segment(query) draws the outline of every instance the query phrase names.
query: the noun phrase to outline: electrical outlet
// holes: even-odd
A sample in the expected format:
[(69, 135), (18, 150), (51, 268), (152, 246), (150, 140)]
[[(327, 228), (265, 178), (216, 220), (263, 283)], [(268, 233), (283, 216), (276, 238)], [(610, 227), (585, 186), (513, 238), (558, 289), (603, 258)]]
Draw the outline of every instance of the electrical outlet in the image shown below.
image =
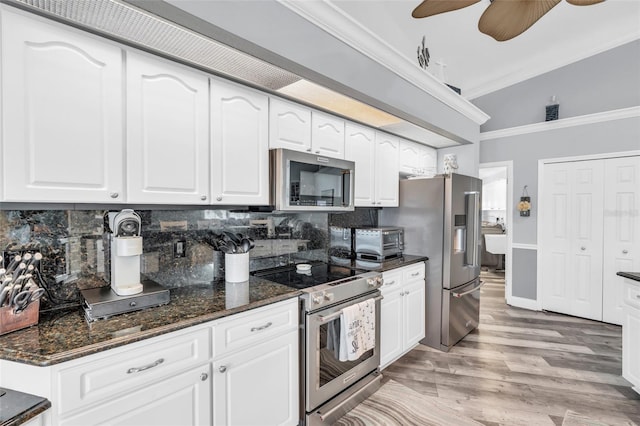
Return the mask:
[(186, 257), (186, 240), (176, 240), (173, 245), (173, 250), (174, 258), (177, 258)]

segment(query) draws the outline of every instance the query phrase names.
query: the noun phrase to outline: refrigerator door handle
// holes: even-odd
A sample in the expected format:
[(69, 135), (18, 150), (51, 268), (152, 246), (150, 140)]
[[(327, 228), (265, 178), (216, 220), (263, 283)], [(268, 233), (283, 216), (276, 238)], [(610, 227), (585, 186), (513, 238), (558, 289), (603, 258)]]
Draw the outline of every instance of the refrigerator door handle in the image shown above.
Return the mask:
[(466, 203), (466, 215), (467, 221), (466, 225), (467, 235), (467, 250), (465, 256), (465, 265), (478, 266), (479, 248), (479, 233), (480, 229), (479, 225), (479, 192), (475, 191), (465, 193)]
[(461, 298), (467, 295), (477, 291), (485, 284), (485, 281), (480, 281), (480, 284), (472, 289), (464, 292), (462, 293), (451, 292), (452, 297), (459, 298)]

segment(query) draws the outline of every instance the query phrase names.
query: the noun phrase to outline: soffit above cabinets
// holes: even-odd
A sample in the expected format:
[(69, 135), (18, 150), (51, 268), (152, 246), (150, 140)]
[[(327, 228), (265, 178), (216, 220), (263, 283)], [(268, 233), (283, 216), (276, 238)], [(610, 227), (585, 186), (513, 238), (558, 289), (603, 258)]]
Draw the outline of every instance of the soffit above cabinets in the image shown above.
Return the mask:
[(300, 102), (435, 148), (463, 145), (470, 142), (459, 138), (448, 138), (421, 126), (350, 97), (304, 79), (296, 74), (238, 50), (223, 43), (124, 2), (116, 0), (73, 0), (61, 1), (21, 0), (0, 0), (1, 3), (7, 3), (133, 46), (203, 70), (227, 77), (275, 94)]

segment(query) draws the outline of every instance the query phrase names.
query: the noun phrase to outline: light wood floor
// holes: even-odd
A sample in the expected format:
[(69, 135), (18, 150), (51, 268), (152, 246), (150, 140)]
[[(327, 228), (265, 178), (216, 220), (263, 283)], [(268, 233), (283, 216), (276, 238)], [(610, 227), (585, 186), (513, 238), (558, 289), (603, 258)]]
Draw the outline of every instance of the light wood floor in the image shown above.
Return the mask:
[(621, 376), (621, 327), (548, 312), (537, 312), (511, 307), (504, 303), (504, 274), (482, 273), (486, 283), (481, 294), (480, 326), (446, 354), (421, 344), (382, 372), (386, 380), (392, 379), (420, 393), (434, 397), (451, 408), (486, 425), (561, 425), (567, 409), (611, 425), (640, 425), (640, 397)]

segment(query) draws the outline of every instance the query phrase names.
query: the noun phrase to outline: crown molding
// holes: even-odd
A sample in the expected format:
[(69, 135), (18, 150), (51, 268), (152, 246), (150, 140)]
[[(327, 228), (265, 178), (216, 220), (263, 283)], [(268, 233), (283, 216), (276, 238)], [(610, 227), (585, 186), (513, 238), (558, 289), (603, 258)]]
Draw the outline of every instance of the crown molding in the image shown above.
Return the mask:
[(414, 64), (383, 40), (360, 24), (342, 11), (329, 0), (302, 1), (296, 0), (276, 0), (281, 4), (305, 19), (378, 63), (423, 91), (447, 105), (480, 125), (486, 122), (490, 117), (469, 101), (456, 93), (430, 73), (424, 71)]
[(607, 43), (596, 46), (590, 50), (581, 52), (579, 55), (550, 55), (543, 60), (538, 60), (525, 66), (521, 67), (520, 72), (511, 72), (507, 74), (499, 76), (478, 86), (479, 87), (465, 89), (465, 97), (468, 99), (474, 99), (546, 73), (582, 60), (633, 41), (640, 39), (640, 26), (638, 31)]
[(640, 106), (626, 108), (573, 117), (551, 121), (543, 122), (486, 132), (480, 133), (480, 141), (490, 140), (527, 134), (565, 128), (603, 122), (629, 118), (640, 117)]

